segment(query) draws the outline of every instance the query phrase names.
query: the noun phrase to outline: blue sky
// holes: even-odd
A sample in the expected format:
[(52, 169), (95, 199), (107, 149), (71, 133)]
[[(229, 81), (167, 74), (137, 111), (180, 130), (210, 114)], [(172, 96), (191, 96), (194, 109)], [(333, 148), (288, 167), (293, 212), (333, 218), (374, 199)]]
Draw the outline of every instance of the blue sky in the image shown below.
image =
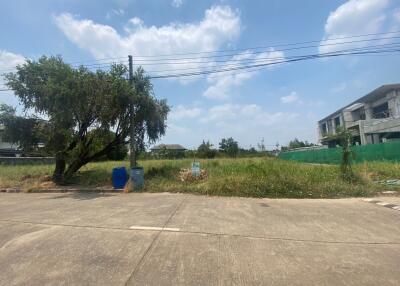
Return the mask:
[[(329, 47), (317, 46), (299, 51), (281, 51), (279, 44), (328, 39), (373, 33), (383, 33), (400, 30), (400, 2), (395, 0), (375, 0), (323, 1), (319, 0), (231, 1), (150, 0), (144, 1), (125, 0), (105, 1), (83, 0), (55, 1), (4, 0), (0, 5), (0, 71), (22, 62), (24, 58), (35, 59), (41, 55), (62, 55), (66, 62), (87, 61), (106, 58), (123, 57), (117, 60), (127, 62), (127, 54), (133, 54), (135, 63), (150, 64), (138, 56), (197, 53), (222, 50), (243, 49), (244, 51), (227, 59), (231, 64), (240, 59), (245, 59), (250, 62), (256, 60), (258, 56), (266, 58), (284, 58), (301, 53), (316, 53), (351, 47), (362, 47), (366, 42)], [(189, 148), (197, 147), (204, 138), (217, 146), (222, 137), (234, 137), (242, 147), (256, 146), (263, 137), (267, 145), (286, 144), (295, 137), (313, 142), (317, 140), (316, 124), (317, 120), (383, 84), (400, 82), (398, 70), (400, 59), (398, 55), (383, 56), (356, 56), (309, 61), (280, 65), (253, 72), (236, 73), (223, 73), (187, 79), (153, 79), (156, 97), (167, 99), (172, 108), (168, 123), (168, 130), (161, 143), (179, 143)], [(149, 65), (144, 66), (149, 72), (157, 70), (175, 70), (180, 68), (205, 69), (204, 65), (190, 61), (181, 64)], [(0, 92), (0, 102), (17, 106), (18, 102), (11, 92)], [(246, 49), (260, 46), (266, 47), (261, 55), (250, 53)], [(218, 63), (208, 60), (209, 67), (218, 67)], [(389, 39), (384, 43), (397, 40)]]

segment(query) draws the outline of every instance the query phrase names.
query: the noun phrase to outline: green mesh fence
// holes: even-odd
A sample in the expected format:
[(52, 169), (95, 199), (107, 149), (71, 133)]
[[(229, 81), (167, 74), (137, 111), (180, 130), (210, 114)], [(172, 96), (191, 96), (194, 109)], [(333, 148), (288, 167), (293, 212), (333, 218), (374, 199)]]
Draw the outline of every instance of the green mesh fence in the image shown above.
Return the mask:
[[(400, 141), (393, 141), (384, 143), (354, 146), (352, 148), (355, 154), (354, 162), (373, 161), (380, 161), (385, 160), (389, 161), (400, 162)], [(342, 148), (329, 148), (327, 149), (296, 151), (292, 151), (282, 152), (279, 154), (279, 158), (289, 160), (293, 160), (303, 162), (314, 163), (341, 164)]]

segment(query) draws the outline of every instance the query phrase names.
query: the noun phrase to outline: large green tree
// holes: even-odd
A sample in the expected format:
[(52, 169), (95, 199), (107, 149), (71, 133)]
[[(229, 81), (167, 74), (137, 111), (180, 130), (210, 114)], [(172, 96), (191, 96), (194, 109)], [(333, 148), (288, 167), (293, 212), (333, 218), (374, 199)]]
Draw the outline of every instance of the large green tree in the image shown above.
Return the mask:
[(136, 152), (144, 148), (145, 143), (152, 143), (165, 133), (167, 116), (169, 108), (165, 100), (159, 100), (155, 98), (150, 80), (145, 74), (144, 70), (140, 68), (135, 72), (132, 85), (126, 79), (127, 68), (123, 65), (113, 65), (109, 71), (99, 70), (94, 72), (82, 66), (77, 68), (65, 63), (61, 57), (43, 57), (36, 61), (28, 60), (22, 65), (18, 66), (16, 72), (5, 75), (7, 86), (13, 90), (26, 110), (30, 110), (46, 118), (48, 122), (48, 134), (47, 147), (55, 153), (56, 163), (53, 175), (54, 182), (61, 183), (66, 181), (84, 165), (89, 162), (105, 156), (120, 146), (129, 142), (130, 116), (133, 115), (134, 128), (135, 132)]

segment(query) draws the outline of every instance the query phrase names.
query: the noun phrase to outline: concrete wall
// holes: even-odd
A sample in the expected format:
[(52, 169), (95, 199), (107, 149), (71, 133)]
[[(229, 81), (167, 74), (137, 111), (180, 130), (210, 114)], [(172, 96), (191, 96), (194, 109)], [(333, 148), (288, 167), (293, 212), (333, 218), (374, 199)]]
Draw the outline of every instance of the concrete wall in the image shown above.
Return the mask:
[(30, 164), (34, 165), (41, 164), (54, 164), (55, 162), (55, 158), (53, 157), (0, 157), (0, 165), (28, 165)]
[(364, 132), (367, 133), (379, 133), (396, 132), (400, 132), (400, 118), (390, 118), (392, 119), (380, 120), (375, 120), (367, 121), (364, 126)]
[(400, 117), (400, 90), (398, 91), (394, 91), (388, 94), (388, 98), (389, 98), (388, 102), (389, 108), (391, 112), (391, 115), (395, 117)]

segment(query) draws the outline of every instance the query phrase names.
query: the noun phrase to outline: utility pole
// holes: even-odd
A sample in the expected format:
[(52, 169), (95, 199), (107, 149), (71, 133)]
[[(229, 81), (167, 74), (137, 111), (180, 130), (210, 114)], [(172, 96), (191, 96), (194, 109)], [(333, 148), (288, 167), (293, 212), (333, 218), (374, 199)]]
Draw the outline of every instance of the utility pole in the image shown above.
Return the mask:
[[(130, 99), (130, 167), (131, 169), (136, 166), (135, 138), (134, 119), (134, 98), (133, 93)], [(128, 56), (129, 66), (129, 82), (132, 87), (133, 87), (133, 65), (132, 56), (130, 55)]]

